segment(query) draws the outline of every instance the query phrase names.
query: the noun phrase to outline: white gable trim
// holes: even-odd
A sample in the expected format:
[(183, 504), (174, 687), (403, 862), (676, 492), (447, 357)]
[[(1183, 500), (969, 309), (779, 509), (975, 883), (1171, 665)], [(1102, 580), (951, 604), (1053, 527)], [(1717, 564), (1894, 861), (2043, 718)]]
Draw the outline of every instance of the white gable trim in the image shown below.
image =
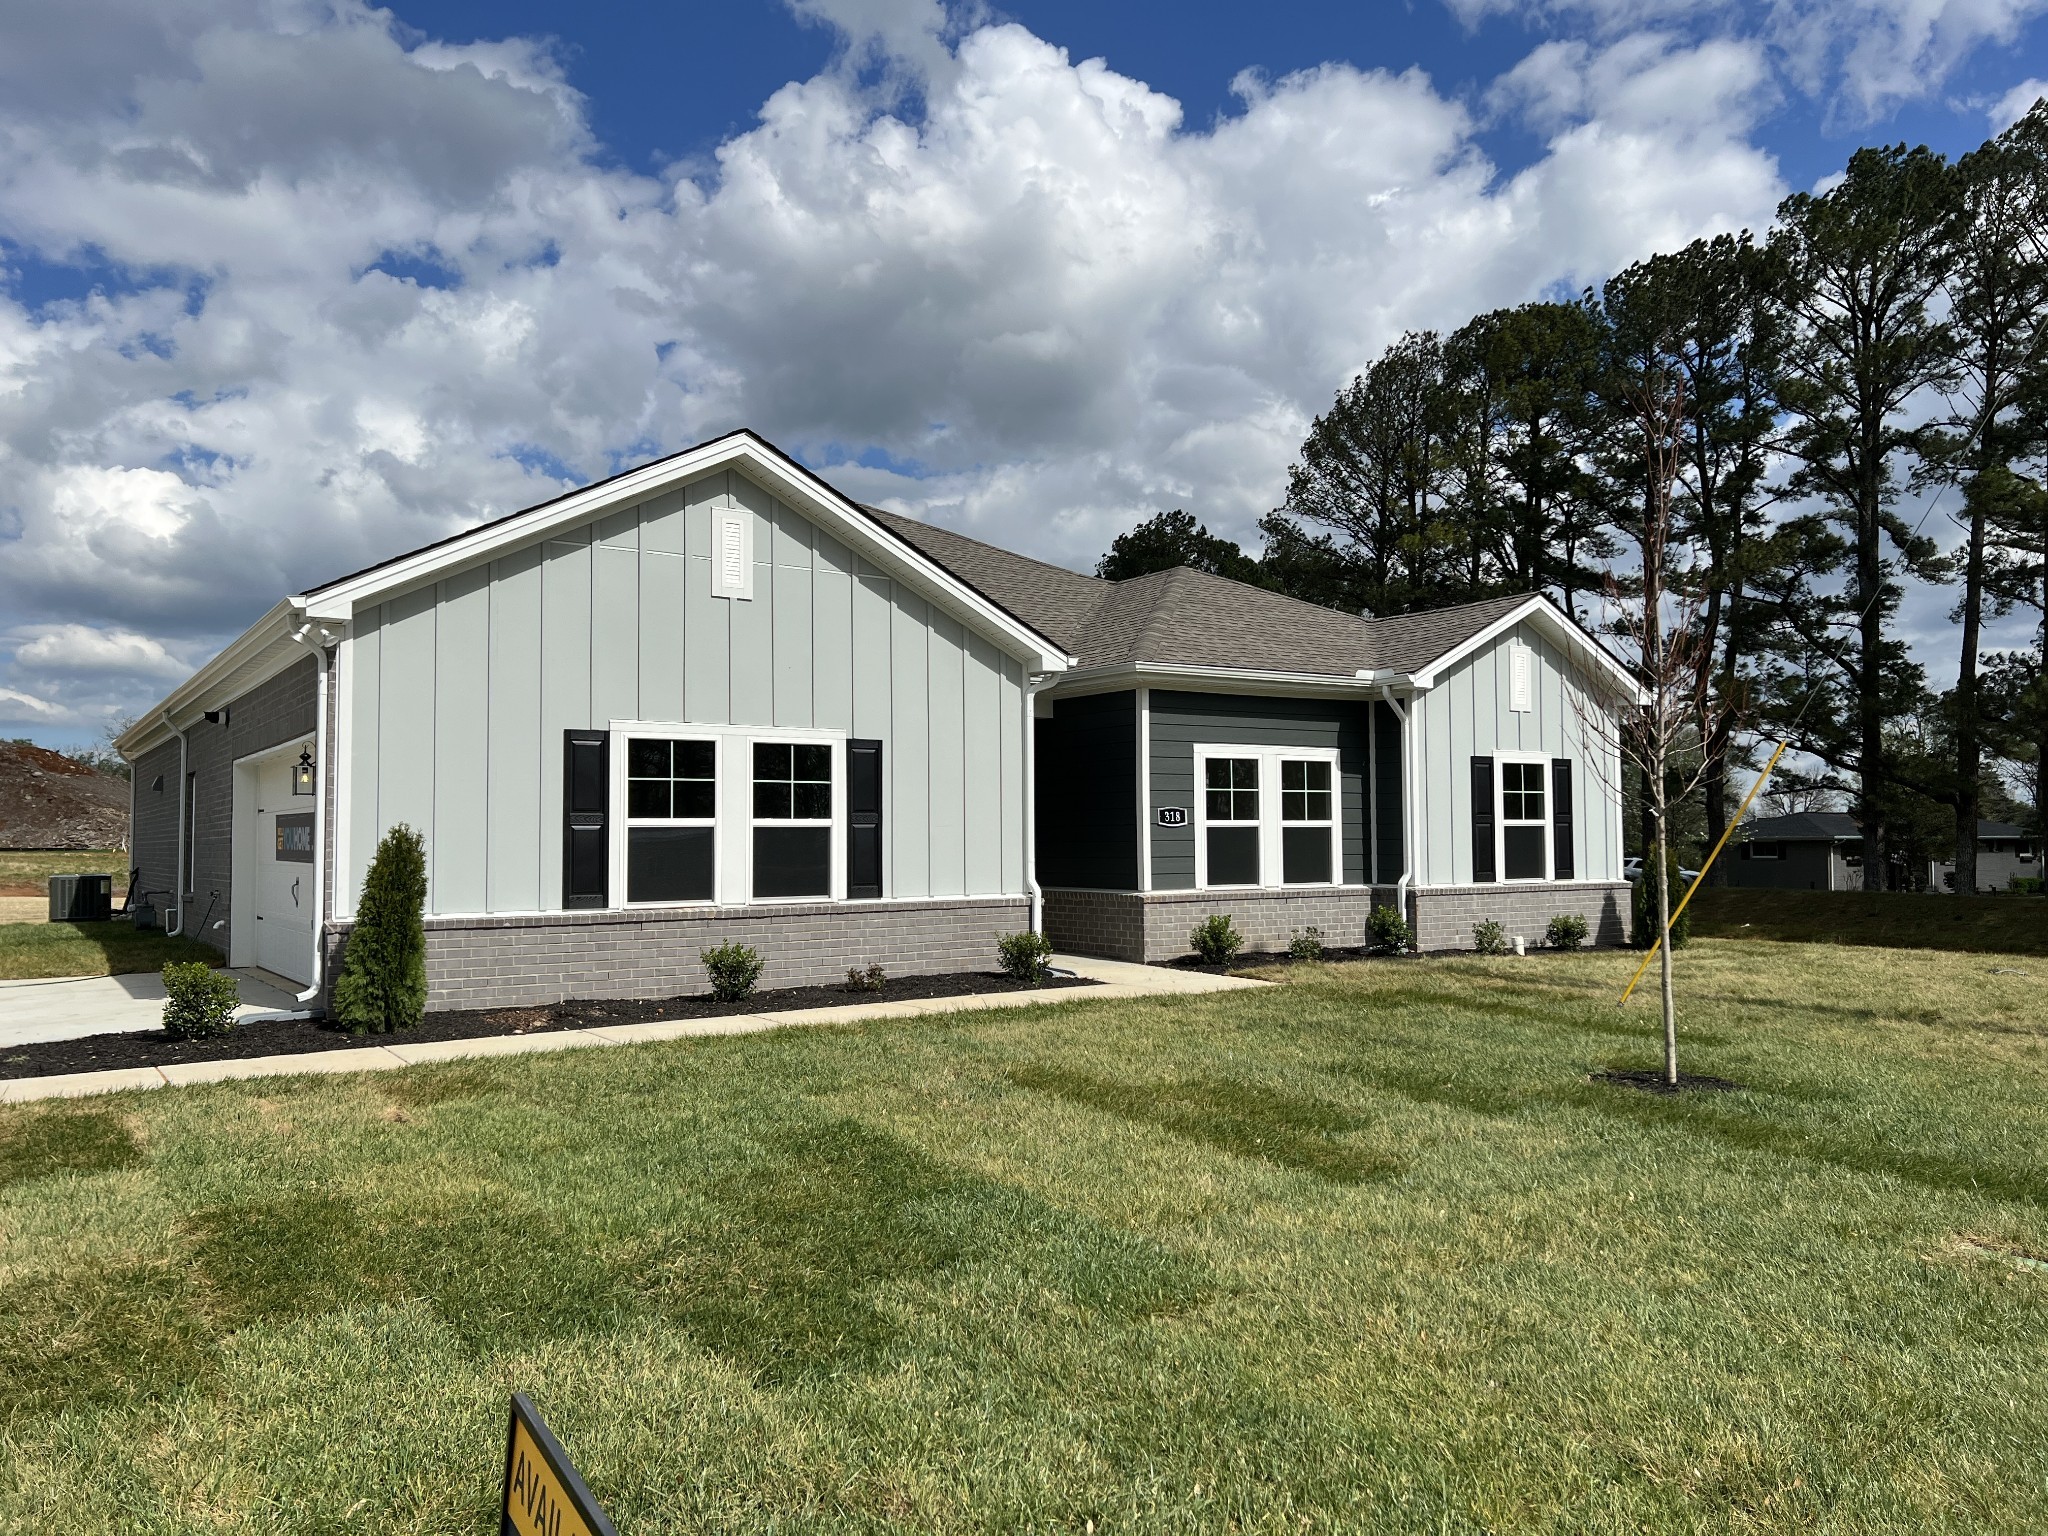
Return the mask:
[(1647, 699), (1638, 681), (1603, 647), (1545, 597), (1535, 594), (1471, 637), (1436, 658), (1413, 675), (1413, 686), (1418, 690), (1430, 688), (1454, 667), (1486, 648), (1520, 624), (1530, 622), (1554, 641), (1578, 654), (1590, 664), (1590, 670), (1609, 680), (1623, 699), (1642, 704)]
[(907, 584), (1041, 674), (1064, 672), (1072, 660), (1050, 641), (985, 598), (865, 514), (831, 486), (749, 432), (737, 432), (347, 578), (293, 600), (311, 619), (348, 620), (358, 606), (370, 605), (563, 530), (583, 524), (669, 488), (727, 468), (740, 467), (765, 490), (804, 513), (867, 561)]

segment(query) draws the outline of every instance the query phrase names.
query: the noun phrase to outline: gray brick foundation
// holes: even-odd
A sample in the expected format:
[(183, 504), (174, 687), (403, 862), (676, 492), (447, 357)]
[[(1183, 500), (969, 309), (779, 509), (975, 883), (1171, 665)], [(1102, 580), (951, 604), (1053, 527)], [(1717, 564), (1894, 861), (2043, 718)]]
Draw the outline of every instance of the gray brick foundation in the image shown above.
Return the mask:
[[(1314, 925), (1330, 947), (1364, 945), (1371, 909), (1395, 903), (1394, 886), (1302, 890), (1128, 892), (1067, 889), (1045, 890), (1045, 931), (1056, 948), (1073, 953), (1142, 962), (1166, 961), (1189, 953), (1189, 931), (1212, 912), (1229, 915), (1251, 951), (1282, 952), (1296, 933)], [(1587, 917), (1590, 944), (1620, 946), (1626, 939), (1629, 888), (1625, 882), (1589, 882), (1542, 886), (1483, 885), (1410, 891), (1407, 911), (1419, 950), (1470, 950), (1473, 925), (1488, 918), (1502, 923), (1511, 938), (1520, 933), (1531, 946), (1539, 945), (1551, 916), (1575, 912)]]
[(1045, 932), (1057, 950), (1134, 961), (1162, 961), (1188, 954), (1190, 930), (1212, 913), (1228, 914), (1251, 951), (1284, 952), (1295, 933), (1316, 926), (1327, 945), (1348, 947), (1364, 944), (1368, 919), (1374, 904), (1392, 902), (1392, 888), (1343, 887), (1306, 890), (1181, 890), (1144, 893), (1062, 889), (1045, 890)]
[[(1027, 927), (1029, 905), (1021, 897), (957, 899), (881, 904), (836, 904), (563, 913), (509, 917), (430, 917), (425, 920), (430, 1010), (525, 1006), (573, 999), (645, 999), (697, 994), (709, 991), (699, 952), (733, 940), (753, 947), (763, 956), (762, 989), (842, 983), (848, 968), (880, 963), (892, 977), (995, 969), (997, 936)], [(328, 927), (325, 977), (331, 994), (350, 924)]]
[(1493, 884), (1431, 888), (1410, 893), (1410, 919), (1417, 949), (1426, 951), (1469, 950), (1473, 947), (1473, 926), (1488, 919), (1502, 923), (1511, 942), (1519, 934), (1531, 948), (1539, 946), (1552, 916), (1580, 913), (1587, 919), (1589, 944), (1616, 947), (1626, 943), (1630, 888), (1626, 881), (1531, 885)]

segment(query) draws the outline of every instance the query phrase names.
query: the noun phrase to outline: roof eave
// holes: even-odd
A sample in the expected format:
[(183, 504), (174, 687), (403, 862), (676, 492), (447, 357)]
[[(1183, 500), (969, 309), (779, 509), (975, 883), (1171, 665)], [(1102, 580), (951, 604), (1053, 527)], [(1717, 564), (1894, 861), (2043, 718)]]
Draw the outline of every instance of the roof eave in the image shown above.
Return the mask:
[[(189, 724), (207, 709), (231, 700), (210, 697), (214, 690), (289, 637), (299, 618), (299, 603), (293, 598), (282, 600), (150, 709), (113, 743), (116, 751), (129, 762), (174, 735), (166, 717), (175, 722), (182, 714)], [(304, 652), (279, 650), (279, 671)], [(262, 679), (245, 679), (239, 694)]]
[(808, 511), (869, 562), (930, 592), (941, 593), (956, 616), (1007, 637), (1035, 673), (1061, 673), (1073, 662), (1064, 650), (891, 531), (826, 482), (750, 432), (736, 432), (532, 509), (531, 516), (514, 515), (298, 597), (310, 618), (347, 621), (357, 608), (436, 579), (442, 575), (636, 502), (665, 488), (743, 461), (778, 496)]

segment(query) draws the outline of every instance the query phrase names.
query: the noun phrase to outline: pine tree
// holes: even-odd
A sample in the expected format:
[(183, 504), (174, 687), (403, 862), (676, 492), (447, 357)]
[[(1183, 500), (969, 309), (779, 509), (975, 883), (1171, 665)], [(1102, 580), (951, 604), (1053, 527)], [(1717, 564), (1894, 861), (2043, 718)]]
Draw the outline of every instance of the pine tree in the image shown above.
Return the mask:
[(423, 838), (402, 822), (389, 830), (380, 842), (367, 873), (333, 997), (334, 1014), (353, 1031), (387, 1032), (416, 1024), (424, 1017), (427, 989), (423, 916), (427, 885)]

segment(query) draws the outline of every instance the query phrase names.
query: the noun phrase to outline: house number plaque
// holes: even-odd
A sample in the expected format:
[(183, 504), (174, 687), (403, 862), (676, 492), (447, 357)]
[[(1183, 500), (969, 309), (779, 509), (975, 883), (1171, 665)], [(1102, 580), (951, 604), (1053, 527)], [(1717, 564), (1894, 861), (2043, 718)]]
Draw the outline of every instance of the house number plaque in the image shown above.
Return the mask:
[(1157, 808), (1156, 816), (1157, 824), (1162, 827), (1180, 827), (1188, 825), (1189, 813), (1186, 807), (1161, 806)]

